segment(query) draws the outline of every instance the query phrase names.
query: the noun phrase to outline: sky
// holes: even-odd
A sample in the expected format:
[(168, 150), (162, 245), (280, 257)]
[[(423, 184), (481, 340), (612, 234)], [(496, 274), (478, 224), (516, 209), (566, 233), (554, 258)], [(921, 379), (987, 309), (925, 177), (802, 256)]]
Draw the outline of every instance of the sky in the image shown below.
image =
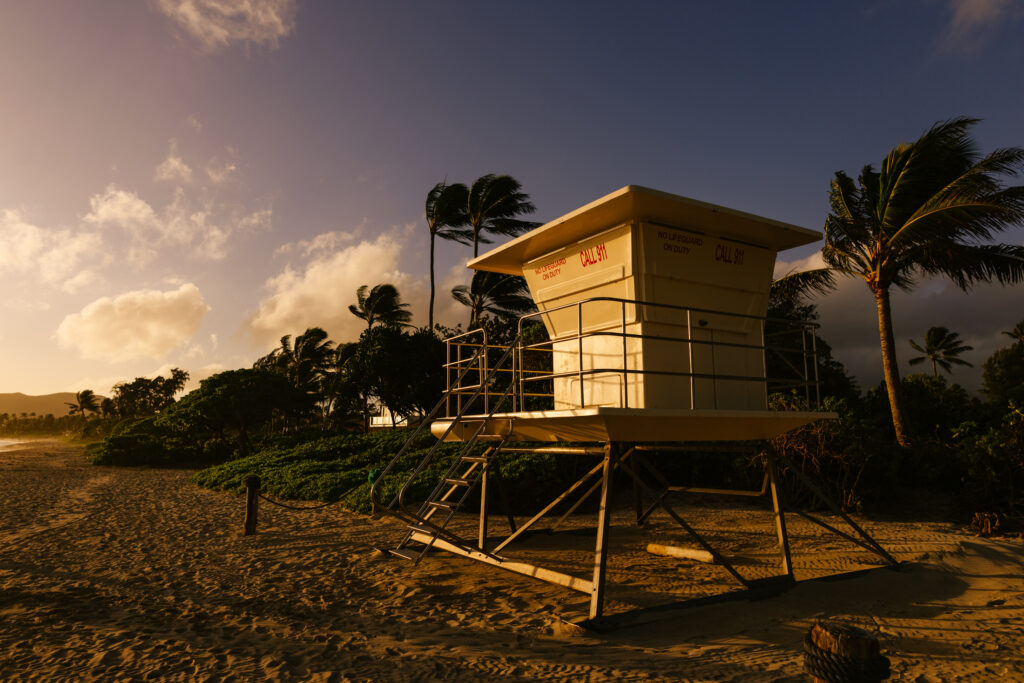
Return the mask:
[[(484, 173), (512, 174), (538, 207), (534, 220), (548, 221), (628, 184), (644, 185), (821, 231), (828, 210), (827, 191), (833, 172), (880, 164), (889, 148), (917, 137), (935, 122), (963, 114), (984, 119), (972, 130), (981, 150), (1024, 145), (1024, 3), (1020, 0), (870, 0), (860, 3), (522, 1), (514, 5), (465, 1), (153, 0), (139, 2), (48, 0), (0, 3), (0, 392), (36, 394), (90, 389), (105, 395), (114, 383), (182, 367), (196, 380), (222, 370), (248, 366), (286, 336), (323, 326), (335, 341), (354, 341), (364, 324), (347, 311), (359, 286), (391, 281), (412, 306), (416, 323), (425, 325), (428, 283), (424, 196), (440, 180), (470, 183)], [(902, 371), (929, 326), (943, 325), (962, 334), (976, 368), (955, 369), (954, 379), (975, 390), (984, 358), (1009, 340), (999, 334), (1024, 318), (1022, 289), (980, 285), (967, 296), (939, 279), (893, 298), (893, 316)], [(862, 281), (846, 280), (833, 295), (817, 299), (823, 336), (865, 389), (882, 377), (874, 303)], [(468, 279), (466, 246), (438, 244), (438, 319), (450, 325), (469, 317), (447, 292)], [(779, 254), (778, 274), (816, 264), (820, 243)], [(1004, 232), (1002, 242), (1024, 243), (1024, 227)]]

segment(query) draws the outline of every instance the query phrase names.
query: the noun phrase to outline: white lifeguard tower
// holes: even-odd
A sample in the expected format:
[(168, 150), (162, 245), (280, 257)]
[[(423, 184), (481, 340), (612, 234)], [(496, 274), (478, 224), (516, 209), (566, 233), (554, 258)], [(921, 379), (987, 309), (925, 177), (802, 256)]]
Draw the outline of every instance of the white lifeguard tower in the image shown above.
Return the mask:
[[(432, 462), (430, 454), (390, 502), (381, 501), (378, 486), (392, 468), (388, 466), (373, 485), (375, 507), (405, 520), (411, 528), (393, 553), (417, 561), (431, 548), (437, 548), (591, 594), (589, 626), (613, 624), (603, 613), (611, 489), (616, 469), (632, 478), (636, 495), (652, 501), (646, 513), (637, 507), (638, 525), (660, 506), (749, 591), (782, 590), (794, 581), (782, 503), (775, 483), (776, 462), (765, 453), (765, 479), (760, 492), (735, 492), (772, 498), (784, 573), (769, 580), (748, 581), (684, 521), (664, 498), (673, 488), (657, 475), (644, 453), (652, 450), (685, 452), (694, 442), (746, 442), (767, 439), (834, 414), (815, 411), (769, 411), (769, 391), (797, 391), (811, 409), (819, 403), (814, 325), (766, 319), (769, 291), (777, 252), (819, 240), (820, 233), (758, 216), (638, 186), (627, 186), (546, 224), (469, 262), (468, 268), (524, 276), (539, 312), (520, 318), (520, 335), (508, 346), (489, 345), (485, 331), (476, 329), (448, 340), (448, 392), (426, 421), (439, 441), (463, 441), (466, 446), (425, 502), (413, 507), (405, 501), (411, 482)], [(602, 462), (518, 529), (510, 514), (511, 535), (492, 545), (488, 544), (487, 481), (495, 459), (525, 453), (599, 455)], [(587, 579), (516, 561), (501, 553), (563, 500), (601, 485), (593, 576)], [(448, 532), (448, 521), (477, 490), (480, 495), (479, 535), (473, 541)], [(895, 561), (790, 463), (781, 461), (849, 523), (859, 538), (844, 535), (895, 565)], [(769, 377), (767, 358), (772, 353), (790, 371), (786, 377)], [(523, 332), (539, 319), (548, 338), (527, 343)], [(522, 447), (522, 443), (561, 441), (596, 445)], [(642, 467), (665, 485), (650, 486), (639, 473)]]

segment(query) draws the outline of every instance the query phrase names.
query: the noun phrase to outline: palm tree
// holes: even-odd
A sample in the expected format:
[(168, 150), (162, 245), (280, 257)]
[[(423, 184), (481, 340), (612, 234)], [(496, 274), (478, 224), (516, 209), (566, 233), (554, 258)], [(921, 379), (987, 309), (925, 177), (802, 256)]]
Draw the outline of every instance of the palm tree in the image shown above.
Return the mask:
[(468, 224), (472, 234), (474, 257), (478, 256), (479, 243), (490, 243), (486, 235), (500, 235), (515, 236), (540, 225), (540, 223), (522, 220), (517, 217), (532, 213), (535, 209), (527, 194), (522, 192), (520, 183), (511, 176), (488, 174), (477, 179), (469, 190), (467, 210)]
[(1003, 331), (1002, 333), (1012, 338), (1015, 343), (1024, 344), (1024, 320), (1021, 320), (1011, 331)]
[(467, 210), (469, 192), (467, 187), (460, 183), (448, 185), (445, 181), (435, 185), (426, 197), (425, 214), (430, 237), (430, 295), (428, 313), (428, 329), (433, 330), (434, 322), (435, 281), (435, 238), (438, 237), (467, 245), (472, 243), (473, 232), (466, 225), (468, 221)]
[(1024, 219), (1024, 186), (1003, 187), (1002, 175), (1014, 175), (1024, 167), (1024, 150), (1017, 148), (999, 149), (981, 158), (967, 130), (978, 120), (962, 117), (935, 124), (915, 142), (900, 144), (890, 152), (877, 173), (870, 165), (863, 168), (857, 184), (842, 171), (836, 172), (830, 191), (831, 212), (825, 222), (824, 261), (834, 272), (863, 279), (874, 296), (878, 318), (883, 368), (897, 441), (905, 447), (911, 443), (904, 416), (894, 344), (890, 291), (893, 286), (908, 292), (922, 276), (944, 275), (965, 292), (976, 282), (1019, 283), (1024, 277), (1024, 250), (1023, 246), (988, 243), (995, 234)]
[(98, 399), (92, 390), (86, 390), (76, 392), (75, 397), (75, 403), (66, 403), (69, 407), (69, 415), (82, 414), (84, 417), (87, 411), (95, 413), (98, 411)]
[(367, 322), (367, 329), (371, 329), (376, 322), (386, 326), (409, 326), (413, 314), (406, 309), (410, 306), (402, 302), (400, 295), (395, 287), (391, 284), (383, 283), (375, 286), (371, 289), (366, 285), (361, 286), (357, 291), (357, 303), (349, 306), (350, 313)]
[(310, 395), (317, 393), (319, 383), (325, 368), (329, 365), (334, 343), (329, 340), (326, 331), (318, 327), (307, 328), (303, 334), (295, 337), (292, 344), (290, 335), (282, 336), (280, 348), (275, 351), (275, 360), (278, 367), (296, 389), (303, 394)]
[(964, 352), (972, 350), (971, 346), (964, 345), (958, 333), (950, 332), (945, 326), (932, 327), (926, 332), (925, 343), (923, 347), (911, 339), (909, 343), (913, 348), (924, 355), (910, 359), (909, 364), (915, 365), (930, 359), (933, 370), (933, 376), (938, 377), (938, 366), (950, 374), (952, 364), (963, 365), (973, 367), (972, 364), (957, 357)]
[(516, 317), (536, 310), (525, 281), (523, 277), (484, 271), (476, 271), (469, 286), (461, 285), (452, 289), (452, 295), (455, 300), (470, 308), (469, 330), (478, 326), (482, 317), (487, 314), (494, 314), (500, 317)]
[(108, 418), (113, 417), (117, 414), (116, 405), (112, 398), (106, 397), (101, 401), (99, 408), (102, 415)]

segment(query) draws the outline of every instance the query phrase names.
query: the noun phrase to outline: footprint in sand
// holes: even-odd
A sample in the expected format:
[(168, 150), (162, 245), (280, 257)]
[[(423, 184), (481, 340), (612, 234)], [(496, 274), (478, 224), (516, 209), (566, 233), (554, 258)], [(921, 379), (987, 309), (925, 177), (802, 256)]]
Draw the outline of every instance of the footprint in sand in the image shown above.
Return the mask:
[(22, 542), (37, 535), (64, 527), (85, 517), (90, 513), (89, 505), (93, 500), (98, 490), (111, 482), (113, 477), (108, 473), (91, 477), (72, 489), (62, 491), (60, 498), (55, 504), (39, 516), (34, 523), (9, 531), (0, 531), (0, 548), (4, 551), (16, 550)]

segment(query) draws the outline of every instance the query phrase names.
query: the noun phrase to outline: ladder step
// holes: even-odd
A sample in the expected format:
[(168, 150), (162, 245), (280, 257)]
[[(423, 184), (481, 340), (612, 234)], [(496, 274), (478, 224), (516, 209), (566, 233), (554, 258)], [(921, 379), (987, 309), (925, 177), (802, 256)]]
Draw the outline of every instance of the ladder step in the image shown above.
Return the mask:
[(400, 549), (390, 549), (389, 552), (393, 555), (412, 561), (416, 561), (419, 557), (422, 551), (418, 551), (402, 548)]
[(482, 456), (462, 456), (461, 459), (462, 462), (473, 463), (486, 463), (488, 459)]
[(445, 501), (428, 501), (428, 505), (432, 507), (448, 510), (456, 510), (458, 506), (456, 503)]
[(471, 486), (473, 483), (473, 481), (467, 479), (455, 478), (445, 478), (445, 483), (450, 485), (461, 486)]

